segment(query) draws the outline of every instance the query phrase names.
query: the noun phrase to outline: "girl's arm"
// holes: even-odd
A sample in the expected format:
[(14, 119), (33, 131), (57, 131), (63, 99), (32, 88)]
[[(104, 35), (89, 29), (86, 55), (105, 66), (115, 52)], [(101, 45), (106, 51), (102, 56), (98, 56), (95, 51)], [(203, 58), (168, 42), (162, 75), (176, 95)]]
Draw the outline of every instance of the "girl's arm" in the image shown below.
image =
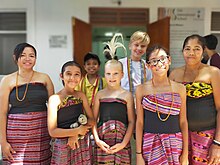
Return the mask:
[(140, 165), (144, 165), (145, 164), (142, 154), (142, 144), (143, 134), (144, 118), (144, 114), (143, 110), (142, 103), (141, 103), (143, 95), (142, 92), (144, 92), (143, 87), (143, 85), (139, 85), (136, 90), (136, 113), (137, 117), (136, 122), (136, 164)]
[(100, 96), (100, 90), (96, 95), (94, 101), (93, 112), (95, 120), (96, 121), (94, 126), (93, 127), (93, 134), (96, 144), (104, 151), (108, 153), (108, 151), (110, 147), (109, 145), (108, 145), (103, 141), (99, 139), (99, 137), (97, 129), (97, 125), (99, 118), (99, 114), (100, 100), (99, 102)]
[(131, 93), (129, 92), (128, 91), (127, 101), (126, 99), (127, 103), (127, 107), (128, 123), (128, 127), (124, 138), (122, 142), (124, 145), (123, 149), (126, 145), (127, 145), (130, 140), (134, 130), (135, 124), (135, 120), (134, 105), (134, 99)]
[(79, 127), (72, 129), (67, 129), (57, 128), (57, 117), (58, 105), (59, 105), (61, 101), (59, 95), (53, 95), (49, 98), (48, 111), (48, 130), (51, 137), (56, 137), (54, 138), (61, 137), (68, 137), (81, 135), (85, 135), (89, 130), (89, 128), (92, 126), (86, 126), (80, 125)]
[(85, 112), (86, 110), (86, 115), (88, 119), (88, 120), (87, 124), (91, 126), (92, 128), (95, 124), (95, 121), (94, 116), (92, 112), (92, 110), (89, 105), (88, 100), (86, 96), (83, 92), (79, 92), (79, 94), (81, 98), (83, 101), (83, 105)]
[(217, 68), (213, 68), (213, 71), (210, 73), (212, 74), (211, 79), (211, 83), (213, 90), (214, 100), (217, 112), (217, 122), (215, 136), (215, 140), (219, 141), (220, 143), (220, 84), (219, 86), (220, 78), (220, 70)]
[(186, 113), (186, 90), (184, 85), (180, 84), (177, 85), (177, 90), (181, 91), (179, 92), (181, 99), (181, 107), (179, 117), (179, 121), (180, 129), (182, 134), (183, 142), (183, 146), (182, 153), (180, 159), (180, 163), (183, 164), (188, 164), (188, 125)]
[[(217, 112), (216, 126), (216, 130), (214, 138), (217, 142), (220, 142), (220, 98), (220, 84), (219, 86), (220, 78), (220, 70), (218, 68), (212, 67), (211, 68), (211, 83), (213, 90), (214, 99), (215, 105)], [(215, 161), (218, 161), (220, 156), (220, 146), (213, 144), (210, 146), (209, 153), (209, 164), (213, 164), (217, 162)]]
[(93, 112), (94, 118), (96, 122), (96, 123), (93, 127), (93, 134), (95, 141), (99, 141), (99, 138), (97, 130), (97, 126), (99, 115), (99, 107), (100, 105), (99, 98), (100, 100), (99, 96), (99, 92), (98, 92), (95, 97), (94, 101)]
[(0, 121), (0, 142), (2, 150), (3, 155), (9, 160), (13, 160), (13, 158), (12, 153), (16, 153), (15, 152), (11, 146), (7, 141), (6, 134), (7, 116), (9, 108), (9, 98), (10, 90), (11, 90), (9, 85), (10, 83), (10, 79), (9, 77), (5, 77), (1, 80), (0, 87)]
[(112, 152), (112, 154), (116, 152), (117, 152), (125, 147), (126, 147), (126, 146), (129, 142), (133, 133), (133, 132), (135, 125), (135, 121), (134, 104), (134, 100), (132, 94), (130, 92), (126, 92), (126, 96), (124, 97), (126, 97), (127, 107), (128, 125), (128, 127), (125, 135), (122, 142), (115, 145), (110, 148)]

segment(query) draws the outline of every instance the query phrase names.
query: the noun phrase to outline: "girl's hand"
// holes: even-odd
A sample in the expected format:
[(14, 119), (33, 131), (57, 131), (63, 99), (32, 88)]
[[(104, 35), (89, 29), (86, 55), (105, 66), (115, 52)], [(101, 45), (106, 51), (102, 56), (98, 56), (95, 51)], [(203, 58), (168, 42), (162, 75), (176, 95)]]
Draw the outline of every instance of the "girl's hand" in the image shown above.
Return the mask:
[(88, 121), (86, 125), (92, 126), (91, 127), (95, 125), (95, 120), (88, 119)]
[(110, 148), (109, 152), (112, 154), (113, 154), (119, 151), (125, 147), (121, 144), (123, 143), (118, 143), (113, 146), (111, 147)]
[(79, 149), (78, 136), (71, 136), (73, 137), (69, 137), (68, 140), (67, 145), (73, 150), (77, 149), (78, 147)]
[(7, 160), (11, 161), (15, 160), (14, 159), (12, 155), (14, 153), (16, 153), (8, 142), (4, 143), (1, 145), (3, 155), (4, 155)]
[(95, 143), (104, 151), (109, 154), (110, 152), (109, 153), (110, 146), (103, 141), (101, 140), (100, 140)]
[(79, 130), (78, 134), (83, 136), (87, 134), (89, 131), (89, 129), (92, 127), (89, 125), (80, 125), (77, 129)]
[(183, 165), (188, 165), (189, 164), (188, 159), (188, 155), (189, 154), (185, 155), (182, 154), (179, 159), (180, 160), (180, 164)]
[(209, 165), (214, 164), (220, 164), (220, 146), (218, 146), (214, 144), (212, 144), (209, 149), (209, 153), (208, 157), (209, 161), (208, 163)]
[(139, 165), (145, 165), (145, 162), (143, 158), (142, 154), (136, 154), (136, 164)]

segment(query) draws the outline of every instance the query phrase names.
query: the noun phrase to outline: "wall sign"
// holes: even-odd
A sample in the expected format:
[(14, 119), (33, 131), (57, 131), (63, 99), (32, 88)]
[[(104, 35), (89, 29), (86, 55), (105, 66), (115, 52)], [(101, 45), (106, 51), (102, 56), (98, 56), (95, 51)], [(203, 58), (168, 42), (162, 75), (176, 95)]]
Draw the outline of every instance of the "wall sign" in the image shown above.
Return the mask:
[(182, 47), (184, 39), (188, 36), (194, 34), (204, 35), (204, 8), (159, 8), (158, 11), (158, 19), (160, 19), (166, 17), (166, 16), (170, 16), (170, 52), (172, 59), (171, 71), (173, 67), (174, 68), (184, 65), (184, 60), (182, 54)]

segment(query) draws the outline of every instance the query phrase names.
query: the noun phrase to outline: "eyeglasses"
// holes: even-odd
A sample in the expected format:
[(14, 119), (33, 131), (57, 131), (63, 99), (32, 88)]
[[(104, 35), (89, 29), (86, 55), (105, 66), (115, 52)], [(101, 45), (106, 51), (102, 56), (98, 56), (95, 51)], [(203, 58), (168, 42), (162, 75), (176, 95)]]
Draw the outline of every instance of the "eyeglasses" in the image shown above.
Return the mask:
[(157, 62), (161, 62), (163, 64), (168, 61), (168, 57), (170, 56), (167, 56), (163, 55), (165, 56), (160, 56), (159, 59), (152, 59), (147, 62), (148, 64), (152, 66), (155, 66), (159, 63)]

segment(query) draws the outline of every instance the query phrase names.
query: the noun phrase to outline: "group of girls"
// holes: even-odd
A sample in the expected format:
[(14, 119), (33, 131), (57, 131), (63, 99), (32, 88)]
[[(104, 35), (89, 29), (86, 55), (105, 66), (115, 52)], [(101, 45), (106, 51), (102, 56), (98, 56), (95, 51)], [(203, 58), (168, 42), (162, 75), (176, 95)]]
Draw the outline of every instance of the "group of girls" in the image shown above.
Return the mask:
[[(120, 82), (124, 75), (122, 63), (115, 59), (115, 49), (109, 44), (109, 52), (112, 58), (105, 63), (105, 76), (107, 87), (97, 93), (94, 100), (94, 105), (91, 109), (84, 92), (74, 90), (82, 78), (82, 70), (80, 65), (73, 61), (66, 62), (62, 67), (60, 77), (65, 87), (53, 95), (53, 86), (48, 76), (32, 70), (35, 63), (36, 53), (31, 46), (24, 47), (15, 58), (19, 67), (19, 71), (7, 76), (2, 80), (0, 88), (5, 94), (1, 93), (1, 122), (1, 143), (5, 164), (15, 164), (24, 161), (24, 164), (33, 164), (37, 162), (41, 164), (55, 164), (59, 165), (80, 164), (84, 165), (97, 164), (120, 165), (131, 164), (131, 150), (130, 141), (135, 127), (136, 131), (136, 165), (142, 165), (147, 164), (151, 165), (162, 164), (176, 165), (180, 164), (184, 165), (191, 164), (199, 165), (208, 164), (220, 164), (220, 117), (219, 113), (220, 107), (220, 72), (218, 68), (202, 64), (201, 60), (205, 45), (203, 37), (196, 35), (191, 35), (185, 39), (183, 46), (183, 55), (186, 64), (182, 67), (174, 69), (168, 78), (169, 67), (171, 63), (171, 58), (166, 49), (158, 45), (148, 48), (146, 55), (146, 67), (152, 71), (152, 79), (138, 86), (135, 93), (136, 111), (134, 107), (134, 100), (132, 93), (122, 88)], [(33, 96), (45, 103), (49, 96), (48, 109), (48, 134), (40, 132), (43, 139), (41, 148), (36, 149), (39, 144), (22, 139), (24, 132), (30, 134), (32, 139), (38, 139), (37, 127), (45, 127), (45, 122), (39, 126), (40, 119), (45, 117), (45, 107), (38, 107), (35, 98), (31, 101)], [(24, 120), (22, 129), (28, 129), (28, 125), (32, 125), (32, 132), (21, 130), (14, 117), (19, 117), (20, 121)], [(21, 112), (23, 104), (20, 103), (26, 99), (26, 106), (30, 106), (34, 110), (26, 113)], [(92, 151), (88, 131), (92, 131), (96, 144)], [(26, 151), (21, 150), (21, 139), (26, 145)], [(45, 91), (45, 98), (38, 94), (39, 90)], [(49, 149), (48, 144), (49, 135), (53, 138)], [(29, 119), (26, 115), (31, 115), (38, 119)], [(11, 105), (10, 112), (8, 108), (8, 97)], [(36, 150), (33, 156), (33, 144)], [(80, 119), (86, 122), (84, 124), (80, 123)], [(115, 43), (115, 48), (121, 44)], [(53, 155), (50, 159), (50, 149)], [(78, 117), (85, 114), (84, 118)], [(36, 78), (42, 78), (41, 82)], [(24, 91), (23, 97), (20, 91)], [(18, 126), (19, 132), (15, 132)], [(25, 121), (36, 121), (30, 123)], [(36, 157), (36, 160), (29, 157)], [(135, 120), (135, 111), (137, 117)], [(8, 120), (6, 115), (8, 112)]]

